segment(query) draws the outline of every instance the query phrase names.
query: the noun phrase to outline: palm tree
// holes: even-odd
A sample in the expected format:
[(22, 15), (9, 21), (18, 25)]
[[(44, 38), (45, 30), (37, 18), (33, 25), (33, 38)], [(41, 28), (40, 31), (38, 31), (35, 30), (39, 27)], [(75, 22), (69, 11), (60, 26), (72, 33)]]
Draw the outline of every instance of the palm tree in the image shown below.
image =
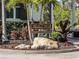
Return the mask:
[(19, 4), (23, 4), (25, 9), (26, 9), (27, 13), (27, 14), (28, 18), (27, 16), (28, 21), (27, 19), (28, 25), (28, 29), (30, 42), (32, 43), (31, 35), (30, 31), (29, 20), (30, 19), (29, 16), (29, 5), (31, 5), (32, 1), (30, 0), (7, 0), (9, 1), (5, 4), (8, 5), (6, 7), (9, 12), (10, 10), (10, 9), (14, 7), (14, 9), (16, 5)]
[(2, 42), (8, 41), (6, 34), (6, 27), (5, 24), (6, 26), (5, 19), (5, 4), (4, 0), (1, 0), (2, 6)]
[[(71, 4), (71, 20), (70, 21), (72, 26), (75, 22), (76, 18), (76, 10), (75, 12), (76, 5), (76, 1), (78, 2), (79, 0), (66, 0), (62, 0), (64, 5), (66, 1), (67, 3), (69, 1)], [(73, 30), (73, 27), (72, 28)]]
[[(9, 10), (14, 7), (15, 7), (17, 3), (20, 3), (24, 5), (27, 10), (27, 6), (30, 4), (33, 4), (34, 5), (36, 9), (38, 9), (38, 5), (41, 4), (42, 4), (42, 8), (43, 10), (46, 4), (51, 4), (52, 8), (51, 8), (51, 16), (52, 16), (51, 20), (55, 20), (53, 18), (53, 12), (52, 14), (53, 9), (52, 11), (53, 7), (53, 5), (57, 4), (57, 1), (55, 0), (9, 0), (7, 4), (7, 9)], [(29, 24), (29, 20), (28, 19), (28, 24)], [(29, 30), (30, 28), (28, 25)], [(53, 30), (53, 25), (52, 28)], [(28, 33), (30, 34), (30, 32)], [(28, 35), (30, 36), (32, 35)], [(53, 24), (53, 21), (52, 22)], [(31, 38), (30, 39), (31, 41)]]

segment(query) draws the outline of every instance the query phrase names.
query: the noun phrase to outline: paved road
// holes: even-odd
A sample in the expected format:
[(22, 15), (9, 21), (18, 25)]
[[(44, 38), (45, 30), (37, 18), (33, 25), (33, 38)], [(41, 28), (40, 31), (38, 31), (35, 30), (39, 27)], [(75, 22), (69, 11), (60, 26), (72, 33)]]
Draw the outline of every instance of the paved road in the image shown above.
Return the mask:
[[(27, 59), (79, 59), (79, 52), (73, 52), (71, 53), (67, 53), (55, 54), (46, 54), (34, 55), (27, 55)], [(32, 56), (33, 56), (32, 58), (28, 58)]]
[(8, 50), (0, 49), (0, 59), (79, 59), (79, 51), (75, 52), (65, 53), (51, 54), (25, 54), (25, 51), (21, 52), (23, 51), (18, 51)]

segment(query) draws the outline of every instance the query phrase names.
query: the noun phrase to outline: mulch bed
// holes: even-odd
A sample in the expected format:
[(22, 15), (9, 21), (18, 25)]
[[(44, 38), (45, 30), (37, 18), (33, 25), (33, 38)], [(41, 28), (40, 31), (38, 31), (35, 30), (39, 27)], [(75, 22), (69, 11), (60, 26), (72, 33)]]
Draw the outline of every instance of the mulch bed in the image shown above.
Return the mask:
[[(57, 49), (49, 49), (52, 50), (56, 50), (67, 49), (76, 48), (73, 44), (69, 42), (67, 43), (61, 43), (60, 41), (59, 46), (59, 48)], [(19, 50), (28, 50), (28, 49), (15, 49), (14, 47), (20, 44), (19, 42), (19, 44), (15, 43), (11, 43), (9, 44), (4, 44), (0, 45), (0, 48), (6, 49), (10, 49)], [(49, 50), (47, 49), (36, 49), (39, 50)], [(34, 49), (30, 49), (29, 50), (33, 50)]]
[[(0, 44), (0, 48), (3, 49), (7, 50), (6, 49), (17, 51), (23, 51), (21, 52), (25, 51), (26, 54), (44, 54), (57, 53), (64, 53), (76, 51), (79, 51), (79, 48), (77, 48), (71, 43), (70, 42), (66, 43), (59, 42), (59, 48), (57, 49), (35, 49), (37, 50), (33, 49), (15, 49), (14, 47), (20, 44), (25, 43), (21, 41), (20, 43), (17, 43), (18, 41), (18, 39), (16, 43), (15, 42), (11, 41), (11, 43), (5, 44)], [(26, 40), (25, 42), (27, 45), (28, 43), (29, 45), (29, 41), (26, 43)]]
[(10, 42), (9, 43), (1, 44), (0, 43), (0, 48), (9, 49), (14, 49), (14, 47), (20, 44), (29, 44), (30, 43), (28, 39), (28, 41), (26, 40), (19, 40), (13, 41), (15, 40), (10, 40)]
[(70, 42), (62, 43), (61, 41), (59, 44), (59, 48), (62, 49), (64, 49), (75, 48), (74, 44), (73, 44)]

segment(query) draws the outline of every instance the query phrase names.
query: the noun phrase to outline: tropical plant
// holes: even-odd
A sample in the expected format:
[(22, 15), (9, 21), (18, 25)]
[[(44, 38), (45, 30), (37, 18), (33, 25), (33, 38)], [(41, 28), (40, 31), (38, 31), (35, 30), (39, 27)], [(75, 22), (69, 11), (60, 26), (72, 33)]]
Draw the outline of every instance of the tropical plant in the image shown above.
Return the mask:
[(25, 23), (19, 22), (20, 23), (14, 22), (6, 22), (6, 27), (7, 35), (10, 35), (11, 31), (15, 31), (14, 30), (18, 32), (22, 30), (22, 26), (23, 28)]
[(52, 32), (51, 35), (52, 39), (56, 41), (61, 41), (59, 40), (63, 38), (60, 32)]
[(23, 1), (19, 0), (8, 0), (8, 2), (6, 4), (7, 11), (8, 9), (10, 12), (11, 8), (12, 8), (16, 6), (18, 4), (23, 4), (26, 8), (28, 4), (31, 3), (31, 0), (21, 0)]
[(76, 11), (76, 19), (77, 17), (76, 21), (77, 25), (76, 24), (76, 29), (79, 30), (79, 8), (77, 8)]
[[(23, 1), (19, 0), (8, 0), (8, 3), (6, 5), (7, 10), (9, 10), (10, 12), (11, 8), (12, 8), (16, 6), (18, 4), (23, 4), (26, 10), (28, 11), (28, 8), (27, 8), (29, 4), (31, 5), (32, 3), (37, 11), (38, 9), (39, 4), (42, 4), (42, 10), (46, 10), (45, 9), (44, 7), (48, 4), (53, 4), (53, 5), (57, 4), (57, 0), (21, 0)], [(28, 14), (28, 13), (27, 12), (27, 14)]]
[(59, 26), (59, 30), (52, 33), (51, 32), (52, 39), (56, 40), (60, 42), (67, 42), (68, 41), (67, 36), (67, 35), (69, 32), (71, 27), (75, 26), (77, 24), (75, 23), (72, 25), (70, 25), (70, 21), (68, 20), (63, 20), (59, 21), (59, 22), (57, 26), (58, 28)]
[(64, 40), (61, 41), (65, 42), (69, 41), (67, 39), (67, 35), (69, 32), (71, 27), (75, 26), (77, 24), (75, 23), (72, 25), (71, 25), (69, 20), (66, 20), (62, 21), (62, 19), (59, 23), (60, 30), (58, 31), (63, 35), (64, 39)]
[(57, 4), (57, 0), (21, 0), (23, 1), (19, 0), (8, 0), (7, 7), (8, 11), (9, 10), (15, 6), (17, 6), (15, 5), (19, 3), (23, 4), (26, 8), (28, 4), (32, 4), (36, 7), (34, 8), (38, 8), (38, 5), (41, 4), (42, 4), (43, 8), (46, 4), (53, 3), (54, 5)]
[(79, 8), (76, 9), (76, 14), (77, 20), (76, 21), (79, 26)]
[(62, 6), (60, 5), (55, 5), (54, 8), (54, 20), (55, 18), (54, 26), (54, 30), (57, 30), (58, 28), (58, 26), (57, 26), (59, 22), (59, 21), (67, 19), (70, 19), (71, 12), (70, 14), (71, 10), (67, 7), (65, 7), (65, 2), (66, 4), (67, 0), (62, 0)]

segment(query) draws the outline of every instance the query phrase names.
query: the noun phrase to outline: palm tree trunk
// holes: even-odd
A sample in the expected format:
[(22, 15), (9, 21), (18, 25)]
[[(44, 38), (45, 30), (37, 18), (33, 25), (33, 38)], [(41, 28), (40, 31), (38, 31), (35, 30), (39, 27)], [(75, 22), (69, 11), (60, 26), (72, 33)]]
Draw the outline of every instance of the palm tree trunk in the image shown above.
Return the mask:
[(30, 9), (28, 6), (27, 11), (27, 20), (28, 28), (28, 32), (30, 41), (31, 45), (33, 43), (32, 38), (30, 26), (30, 21), (31, 19), (29, 13), (30, 13), (29, 9)]
[(2, 2), (2, 41), (7, 41), (8, 40), (6, 34), (6, 26), (5, 13), (5, 4), (4, 0), (0, 1)]
[(52, 25), (52, 33), (54, 30), (54, 19), (53, 10), (54, 12), (53, 8), (53, 4), (50, 3), (49, 6), (49, 20)]
[(52, 30), (53, 33), (54, 29), (54, 19), (53, 10), (54, 12), (53, 8), (53, 4), (51, 4), (51, 18)]

